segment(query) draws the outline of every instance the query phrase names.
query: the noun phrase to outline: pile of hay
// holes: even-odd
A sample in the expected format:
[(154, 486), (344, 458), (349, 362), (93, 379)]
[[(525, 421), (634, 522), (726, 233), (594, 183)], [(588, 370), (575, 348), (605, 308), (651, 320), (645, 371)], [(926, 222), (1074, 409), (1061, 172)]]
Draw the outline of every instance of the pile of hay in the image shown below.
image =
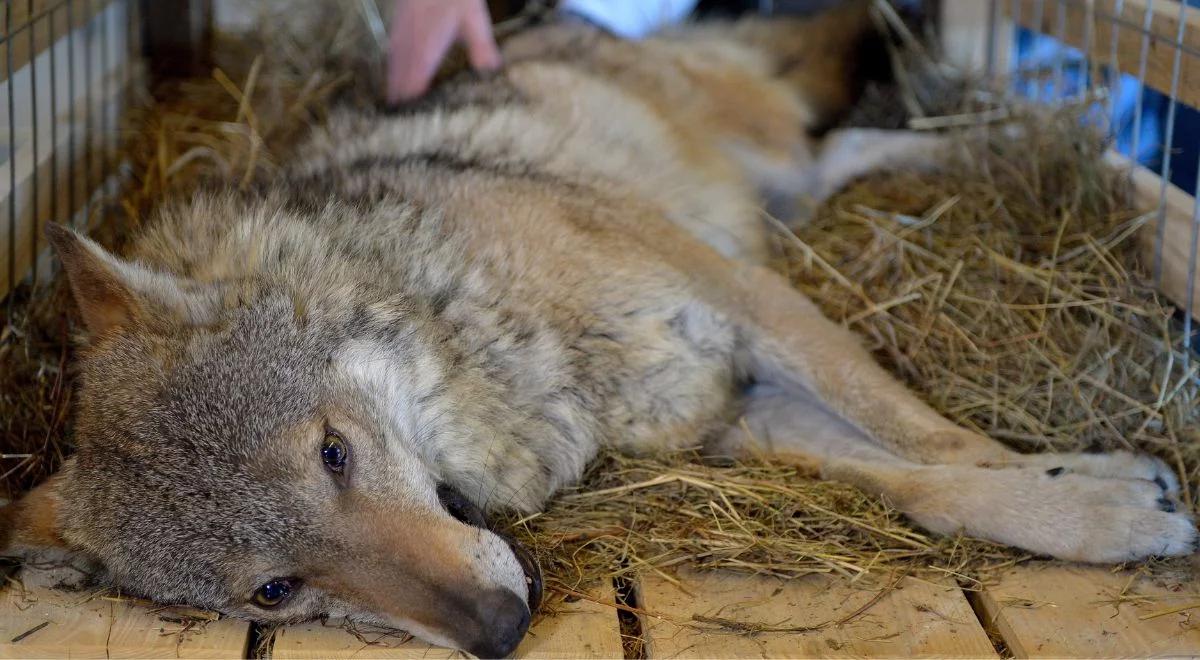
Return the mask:
[(1080, 124), (1078, 108), (1014, 119), (1025, 135), (1014, 139), (997, 132), (963, 143), (963, 153), (938, 175), (894, 171), (856, 184), (833, 201), (794, 243), (793, 280), (830, 315), (865, 336), (879, 358), (950, 419), (1029, 451), (1078, 451), (1094, 449), (1138, 449), (1162, 456), (1183, 478), (1185, 500), (1192, 505), (1200, 475), (1200, 446), (1196, 438), (1194, 367), (1185, 371), (1184, 340), (1172, 306), (1155, 289), (1138, 257), (1138, 233), (1156, 216), (1131, 207), (1125, 177), (1103, 166), (1104, 142)]
[[(1006, 108), (1008, 130), (974, 130), (962, 142), (962, 153), (942, 172), (887, 172), (857, 183), (821, 208), (813, 221), (781, 242), (791, 279), (829, 314), (863, 336), (878, 358), (951, 419), (1029, 450), (1136, 448), (1164, 457), (1183, 476), (1187, 504), (1194, 507), (1200, 480), (1200, 453), (1191, 373), (1182, 373), (1181, 339), (1169, 305), (1155, 293), (1135, 255), (1133, 235), (1149, 218), (1130, 207), (1122, 177), (1101, 167), (1104, 140), (1080, 124), (1081, 108), (1034, 116)], [(939, 570), (966, 579), (1025, 558), (1017, 552), (978, 541), (929, 537), (907, 526), (895, 512), (843, 484), (820, 482), (786, 465), (706, 466), (689, 454), (638, 460), (607, 454), (593, 467), (583, 485), (558, 497), (544, 514), (504, 523), (538, 554), (553, 592), (569, 596), (595, 580), (668, 569), (683, 562), (789, 577), (820, 571), (868, 578), (900, 571)], [(367, 94), (374, 77), (349, 73), (345, 42), (363, 37), (352, 11), (346, 21), (296, 40), (283, 28), (224, 42), (212, 77), (180, 81), (154, 91), (155, 102), (133, 116), (125, 155), (133, 178), (100, 240), (116, 247), (165, 196), (186, 193), (205, 177), (224, 177), (239, 185), (272, 175), (304, 130), (321, 119), (333, 98)], [(65, 287), (58, 281), (46, 288), (18, 291), (0, 328), (0, 496), (15, 496), (48, 475), (70, 451), (72, 318)]]

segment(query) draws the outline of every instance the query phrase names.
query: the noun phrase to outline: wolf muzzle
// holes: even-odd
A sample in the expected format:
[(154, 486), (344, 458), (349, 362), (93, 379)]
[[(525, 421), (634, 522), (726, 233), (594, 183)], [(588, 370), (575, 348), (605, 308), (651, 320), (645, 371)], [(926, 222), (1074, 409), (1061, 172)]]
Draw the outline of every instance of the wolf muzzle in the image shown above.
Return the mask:
[[(506, 589), (490, 591), (482, 595), (476, 604), (480, 626), (473, 633), (474, 639), (463, 640), (461, 648), (480, 658), (507, 658), (518, 646), (528, 629), (532, 613), (537, 611), (543, 596), (543, 580), (541, 571), (532, 554), (508, 535), (495, 530), (491, 530), (504, 541), (518, 562), (525, 577), (527, 592), (525, 599)], [(490, 527), (483, 511), (451, 485), (438, 484), (437, 492), (440, 502), (453, 517), (466, 524), (485, 529)]]
[(528, 608), (531, 613), (536, 612), (542, 600), (544, 584), (540, 568), (532, 554), (509, 535), (497, 530), (491, 529), (482, 510), (455, 488), (445, 483), (440, 483), (437, 487), (437, 494), (440, 502), (453, 517), (464, 523), (481, 528), (488, 529), (502, 538), (511, 550), (524, 572), (527, 585), (527, 598)]

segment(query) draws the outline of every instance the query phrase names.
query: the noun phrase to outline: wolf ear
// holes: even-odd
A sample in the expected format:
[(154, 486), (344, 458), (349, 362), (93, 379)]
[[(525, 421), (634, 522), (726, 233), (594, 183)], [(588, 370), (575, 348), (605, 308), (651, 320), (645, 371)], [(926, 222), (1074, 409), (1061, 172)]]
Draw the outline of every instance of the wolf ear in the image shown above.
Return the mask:
[(70, 283), (74, 297), (81, 311), (84, 322), (93, 337), (102, 335), (115, 328), (127, 327), (135, 323), (144, 312), (133, 294), (123, 283), (107, 262), (104, 251), (91, 241), (60, 225), (50, 223), (45, 229), (47, 238), (59, 256)]
[(72, 458), (67, 460), (62, 469), (14, 503), (0, 509), (0, 552), (10, 549), (64, 548), (67, 544), (62, 535), (59, 515), (61, 508), (60, 492), (74, 462)]
[(184, 280), (118, 259), (94, 242), (61, 225), (49, 224), (45, 230), (48, 239), (60, 258), (90, 337), (98, 337), (116, 329), (133, 327), (148, 320), (152, 314), (169, 314), (181, 321), (197, 325), (211, 321), (215, 307), (215, 290), (200, 293), (184, 290)]

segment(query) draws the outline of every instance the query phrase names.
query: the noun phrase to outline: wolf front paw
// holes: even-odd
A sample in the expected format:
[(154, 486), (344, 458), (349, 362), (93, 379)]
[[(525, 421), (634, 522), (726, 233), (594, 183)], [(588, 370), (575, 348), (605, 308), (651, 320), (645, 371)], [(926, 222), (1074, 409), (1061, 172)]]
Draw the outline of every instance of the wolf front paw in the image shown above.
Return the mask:
[[(1116, 563), (1158, 556), (1178, 556), (1196, 552), (1200, 540), (1194, 520), (1168, 493), (1170, 484), (1154, 478), (1153, 463), (1120, 458), (1108, 465), (1100, 460), (1048, 467), (1040, 465), (1008, 469), (989, 469), (940, 466), (925, 468), (898, 507), (923, 526), (937, 532), (952, 533), (958, 531), (1063, 559), (1099, 563)], [(1133, 478), (1093, 476), (1067, 469), (1110, 467), (1115, 464), (1138, 469)]]
[(1038, 454), (1021, 457), (1029, 460), (1023, 464), (1030, 467), (1042, 467), (1051, 475), (1075, 473), (1099, 478), (1132, 480), (1145, 480), (1155, 483), (1163, 492), (1167, 498), (1176, 499), (1179, 494), (1179, 481), (1174, 471), (1162, 460), (1149, 454), (1120, 451), (1093, 454), (1079, 453), (1053, 454)]
[[(1115, 563), (1139, 560), (1155, 556), (1179, 556), (1196, 552), (1199, 537), (1194, 521), (1173, 496), (1156, 459), (1126, 453), (1106, 455), (1077, 455), (1085, 460), (1074, 463), (1071, 468), (1051, 468), (1032, 477), (1031, 492), (1038, 499), (1027, 504), (1032, 515), (1031, 530), (1038, 529), (1046, 551), (1060, 558), (1097, 563)], [(1040, 550), (1031, 542), (1030, 549)]]
[(1200, 551), (1200, 535), (1192, 518), (1185, 514), (1131, 507), (1125, 508), (1111, 508), (1098, 512), (1097, 524), (1088, 539), (1080, 547), (1076, 556), (1066, 558), (1096, 563), (1117, 563), (1156, 557), (1185, 556)]

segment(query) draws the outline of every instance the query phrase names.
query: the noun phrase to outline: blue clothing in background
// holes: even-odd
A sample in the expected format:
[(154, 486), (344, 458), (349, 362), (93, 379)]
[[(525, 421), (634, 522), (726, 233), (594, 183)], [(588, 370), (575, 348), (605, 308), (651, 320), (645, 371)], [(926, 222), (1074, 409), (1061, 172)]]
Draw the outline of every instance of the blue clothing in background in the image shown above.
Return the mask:
[[(1161, 172), (1165, 154), (1164, 143), (1171, 102), (1165, 94), (1150, 88), (1143, 89), (1135, 76), (1125, 74), (1119, 77), (1111, 90), (1113, 115), (1109, 117), (1117, 151), (1130, 156), (1136, 144), (1138, 162), (1155, 172)], [(1047, 74), (1019, 78), (1016, 84), (1020, 94), (1040, 101), (1079, 95), (1086, 80), (1083, 53), (1077, 49), (1064, 46), (1053, 37), (1021, 29), (1017, 36), (1017, 63), (1021, 71), (1043, 70)], [(1179, 102), (1175, 105), (1174, 128), (1170, 148), (1170, 179), (1173, 184), (1192, 194), (1196, 193), (1200, 147), (1200, 112)], [(1140, 124), (1136, 117), (1138, 98), (1142, 101)], [(1187, 0), (1188, 7), (1200, 7), (1200, 0)], [(1060, 80), (1055, 73), (1061, 64), (1063, 72)]]

